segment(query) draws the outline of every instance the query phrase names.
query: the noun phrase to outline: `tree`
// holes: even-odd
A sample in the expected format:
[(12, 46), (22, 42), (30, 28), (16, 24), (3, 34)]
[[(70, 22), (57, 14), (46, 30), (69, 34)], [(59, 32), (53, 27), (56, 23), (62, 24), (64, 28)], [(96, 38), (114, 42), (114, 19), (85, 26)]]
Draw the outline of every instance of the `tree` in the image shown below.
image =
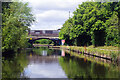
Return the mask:
[(63, 25), (63, 26), (59, 34), (60, 39), (65, 39), (66, 41), (65, 42), (70, 45), (74, 44), (73, 43), (71, 37), (70, 39), (70, 34), (72, 26), (73, 26), (72, 23), (72, 18), (69, 18)]
[(18, 49), (26, 47), (25, 46), (27, 41), (26, 38), (27, 34), (27, 30), (28, 28), (35, 19), (32, 14), (31, 11), (32, 10), (28, 7), (28, 3), (16, 2), (9, 3), (9, 1), (6, 5), (6, 2), (3, 2), (2, 5), (2, 11), (3, 9), (2, 16), (2, 20), (3, 18), (2, 23), (2, 48), (3, 52), (7, 51), (12, 50), (14, 51)]
[[(91, 45), (91, 41), (94, 46), (102, 46), (106, 44), (106, 45), (110, 45), (114, 46), (119, 45), (119, 35), (118, 37), (119, 30), (118, 32), (119, 27), (117, 26), (119, 26), (120, 16), (120, 2), (110, 2), (106, 3), (96, 2), (85, 2), (78, 6), (80, 7), (76, 9), (77, 10), (73, 12), (74, 14), (74, 15), (71, 19), (72, 23), (71, 21), (72, 27), (71, 25), (70, 29), (67, 21), (64, 23), (60, 33), (60, 38), (62, 35), (62, 39), (66, 39), (67, 40), (65, 35), (69, 36), (68, 40), (69, 39), (71, 39), (74, 44), (74, 45), (81, 46), (87, 45)], [(67, 35), (66, 33), (65, 31), (67, 31)]]

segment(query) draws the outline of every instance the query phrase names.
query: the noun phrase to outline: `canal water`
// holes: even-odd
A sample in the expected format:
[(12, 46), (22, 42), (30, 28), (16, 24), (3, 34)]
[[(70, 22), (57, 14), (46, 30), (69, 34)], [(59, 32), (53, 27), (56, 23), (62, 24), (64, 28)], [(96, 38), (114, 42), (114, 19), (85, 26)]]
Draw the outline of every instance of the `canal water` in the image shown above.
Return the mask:
[[(2, 77), (5, 78), (113, 78), (120, 79), (120, 69), (119, 65), (111, 63), (109, 63), (101, 61), (96, 61), (96, 59), (91, 60), (88, 58), (83, 57), (79, 58), (74, 56), (63, 50), (56, 49), (52, 49), (45, 47), (35, 47), (37, 48), (23, 50), (17, 53), (13, 54), (8, 54), (8, 56), (4, 56), (3, 58), (2, 65)], [(82, 56), (85, 56), (83, 55), (79, 54)]]

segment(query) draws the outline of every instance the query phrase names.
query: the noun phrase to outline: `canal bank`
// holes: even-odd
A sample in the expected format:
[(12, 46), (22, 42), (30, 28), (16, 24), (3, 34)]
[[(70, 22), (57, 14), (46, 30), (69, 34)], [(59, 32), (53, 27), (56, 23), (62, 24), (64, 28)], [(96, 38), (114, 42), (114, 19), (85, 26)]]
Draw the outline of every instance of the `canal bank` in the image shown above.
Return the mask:
[(118, 49), (118, 47), (109, 46), (95, 47), (91, 46), (87, 47), (86, 46), (82, 47), (74, 46), (49, 46), (52, 48), (59, 48), (74, 52), (78, 54), (85, 54), (91, 56), (100, 58), (108, 60), (115, 62), (118, 62), (120, 58), (119, 56), (119, 52), (120, 52)]

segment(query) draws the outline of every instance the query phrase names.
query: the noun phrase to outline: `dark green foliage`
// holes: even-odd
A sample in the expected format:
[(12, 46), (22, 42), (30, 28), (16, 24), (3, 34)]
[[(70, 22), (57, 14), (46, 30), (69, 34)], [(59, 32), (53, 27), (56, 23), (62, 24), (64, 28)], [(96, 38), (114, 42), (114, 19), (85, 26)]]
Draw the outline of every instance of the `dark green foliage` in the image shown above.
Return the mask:
[[(3, 56), (2, 61), (2, 80), (7, 80), (11, 79), (9, 80), (13, 80), (13, 78), (19, 78), (21, 74), (24, 70), (25, 66), (26, 68), (28, 63), (29, 63), (27, 59), (27, 55), (23, 53), (27, 53), (24, 51), (22, 51), (22, 52), (18, 54), (19, 53), (11, 53), (15, 55), (12, 55), (12, 58), (10, 55), (12, 54), (8, 54), (9, 57), (5, 58), (7, 57), (4, 58)], [(14, 80), (18, 80), (20, 79), (16, 79)], [(8, 78), (9, 78), (9, 79), (5, 79)]]
[(55, 43), (51, 40), (45, 39), (39, 39), (41, 40), (36, 40), (35, 43), (40, 44), (53, 44)]
[(27, 29), (28, 31), (28, 28), (34, 20), (34, 18), (32, 14), (31, 15), (31, 10), (28, 6), (28, 3), (16, 2), (11, 2), (13, 3), (9, 2), (3, 2), (2, 5), (2, 51), (5, 52), (9, 51), (10, 50), (17, 51), (15, 50), (20, 49), (26, 47), (27, 47), (27, 42), (28, 42), (26, 38), (28, 34)]
[[(86, 34), (88, 33), (84, 33), (80, 35), (76, 38), (77, 42), (77, 46), (79, 46), (90, 45), (91, 44), (90, 39), (91, 41), (91, 37), (88, 35)], [(82, 42), (82, 43), (81, 44), (81, 42)]]
[(93, 42), (92, 40), (93, 45), (98, 46), (104, 46), (105, 44), (105, 31), (103, 30), (95, 30), (93, 36), (92, 35), (93, 39), (92, 38)]
[(73, 44), (73, 45), (82, 46), (87, 45), (91, 45), (91, 43), (95, 46), (101, 46), (105, 45), (118, 46), (120, 42), (119, 37), (119, 33), (118, 29), (119, 24), (118, 22), (120, 19), (119, 15), (120, 11), (120, 2), (110, 2), (106, 3), (94, 2), (85, 2), (78, 6), (80, 7), (76, 9), (77, 10), (73, 12), (74, 14), (75, 15), (71, 18), (70, 18), (64, 23), (62, 28), (59, 34), (59, 36), (61, 39), (65, 39), (68, 45), (70, 40)]

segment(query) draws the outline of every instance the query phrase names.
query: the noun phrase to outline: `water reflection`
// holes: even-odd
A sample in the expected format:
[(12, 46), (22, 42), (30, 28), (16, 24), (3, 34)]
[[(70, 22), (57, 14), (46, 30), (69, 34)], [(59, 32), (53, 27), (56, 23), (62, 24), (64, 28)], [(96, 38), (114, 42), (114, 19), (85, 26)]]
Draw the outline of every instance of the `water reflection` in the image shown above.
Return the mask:
[(72, 56), (72, 54), (67, 53), (63, 50), (54, 49), (50, 49), (46, 47), (42, 47), (38, 48), (30, 49), (22, 51), (19, 53), (13, 54), (15, 55), (11, 57), (7, 56), (4, 61), (3, 59), (2, 72), (2, 77), (5, 78), (98, 78), (120, 78), (120, 67), (115, 66), (117, 65), (110, 64), (109, 66), (106, 62), (106, 65), (100, 64), (102, 63), (94, 62), (98, 59), (94, 58), (93, 57), (93, 61), (90, 61), (88, 57), (84, 55), (83, 54), (84, 58), (79, 54), (82, 57), (80, 58), (79, 58)]
[(28, 61), (26, 57), (26, 54), (25, 54), (21, 52), (20, 54), (15, 54), (14, 57), (10, 58), (9, 56), (9, 59), (5, 58), (4, 60), (3, 58), (2, 65), (2, 78), (19, 78), (21, 74), (21, 72), (25, 71), (24, 70), (24, 67), (26, 67), (28, 63)]
[(61, 56), (65, 56), (65, 52), (62, 48), (62, 51)]
[[(42, 49), (38, 49), (40, 50), (36, 53), (38, 54), (33, 54), (31, 58), (31, 53), (28, 57), (29, 63), (27, 67), (25, 68), (23, 73), (21, 73), (25, 75), (23, 76), (26, 76), (30, 78), (67, 78), (66, 74), (64, 72), (59, 64), (58, 59), (58, 58), (61, 54), (61, 51), (59, 50), (51, 50), (50, 52), (50, 49), (44, 48), (44, 50)], [(34, 48), (33, 53), (34, 53), (36, 52)]]
[(47, 51), (45, 50), (42, 51), (42, 56), (47, 56)]
[(61, 57), (60, 56), (59, 61), (62, 67), (66, 74), (67, 74), (68, 78), (98, 78), (96, 79), (103, 78), (119, 78), (120, 80), (120, 71), (116, 69), (117, 67), (113, 65), (108, 66), (102, 65), (104, 64), (99, 64), (95, 62), (92, 62), (88, 60), (85, 58), (79, 58), (72, 56), (69, 55), (69, 53), (67, 57), (67, 53), (65, 57)]

